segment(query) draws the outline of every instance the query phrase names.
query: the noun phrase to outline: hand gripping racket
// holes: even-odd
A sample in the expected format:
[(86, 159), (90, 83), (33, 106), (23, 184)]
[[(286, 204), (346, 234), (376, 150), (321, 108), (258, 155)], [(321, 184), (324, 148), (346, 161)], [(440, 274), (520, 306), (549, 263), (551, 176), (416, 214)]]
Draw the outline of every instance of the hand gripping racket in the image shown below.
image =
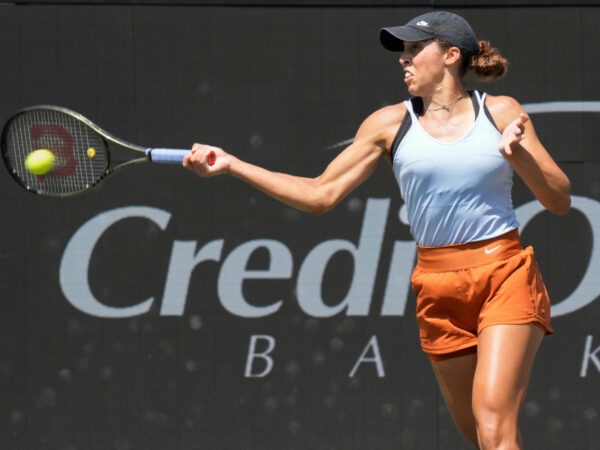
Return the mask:
[[(42, 105), (25, 108), (13, 115), (4, 126), (0, 139), (0, 144), (5, 165), (14, 179), (27, 190), (36, 194), (59, 197), (63, 197), (86, 192), (109, 175), (130, 165), (147, 162), (169, 164), (181, 164), (189, 149), (147, 148), (127, 142), (110, 134), (77, 112), (58, 106)], [(50, 171), (42, 174), (34, 174), (26, 168), (25, 161), (32, 152), (40, 149), (49, 150), (54, 156), (54, 162)], [(110, 153), (120, 149), (120, 156), (127, 154), (127, 150), (135, 151), (135, 156), (118, 163), (112, 163)], [(208, 159), (208, 164), (214, 164), (216, 154), (210, 153)]]

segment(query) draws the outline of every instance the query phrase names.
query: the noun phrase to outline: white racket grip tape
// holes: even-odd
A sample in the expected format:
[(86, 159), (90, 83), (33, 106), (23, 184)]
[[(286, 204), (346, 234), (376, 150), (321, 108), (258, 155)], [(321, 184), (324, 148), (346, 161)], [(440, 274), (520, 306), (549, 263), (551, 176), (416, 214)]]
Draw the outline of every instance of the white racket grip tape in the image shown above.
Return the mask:
[(150, 161), (155, 163), (172, 164), (181, 164), (183, 160), (185, 155), (191, 150), (187, 149), (181, 149), (159, 148), (149, 148), (146, 150), (146, 154)]

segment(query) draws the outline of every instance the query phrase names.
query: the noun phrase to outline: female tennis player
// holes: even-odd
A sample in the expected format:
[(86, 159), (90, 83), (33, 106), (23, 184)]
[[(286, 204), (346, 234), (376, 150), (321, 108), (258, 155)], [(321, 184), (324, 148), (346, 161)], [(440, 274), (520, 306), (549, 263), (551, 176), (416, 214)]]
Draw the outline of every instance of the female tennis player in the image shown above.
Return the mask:
[[(445, 401), (461, 434), (478, 449), (522, 449), (522, 440), (517, 421), (525, 397), (535, 356), (544, 335), (551, 333), (549, 299), (531, 248), (521, 246), (511, 192), (513, 171), (519, 175), (537, 198), (549, 211), (563, 216), (570, 208), (570, 182), (539, 140), (523, 107), (513, 98), (466, 90), (464, 75), (469, 71), (484, 82), (503, 77), (509, 63), (487, 42), (477, 40), (471, 27), (463, 18), (449, 12), (437, 11), (415, 17), (405, 25), (381, 29), (380, 39), (386, 49), (399, 52), (410, 100), (375, 111), (360, 126), (352, 144), (339, 154), (318, 177), (308, 178), (276, 173), (241, 160), (219, 148), (196, 143), (182, 164), (202, 177), (228, 173), (291, 206), (317, 215), (328, 211), (373, 173), (381, 157), (390, 162), (406, 205), (411, 232), (418, 246), (418, 260), (411, 280), (417, 299), (417, 313), (422, 349), (428, 354)], [(212, 165), (206, 160), (211, 154), (217, 158)]]

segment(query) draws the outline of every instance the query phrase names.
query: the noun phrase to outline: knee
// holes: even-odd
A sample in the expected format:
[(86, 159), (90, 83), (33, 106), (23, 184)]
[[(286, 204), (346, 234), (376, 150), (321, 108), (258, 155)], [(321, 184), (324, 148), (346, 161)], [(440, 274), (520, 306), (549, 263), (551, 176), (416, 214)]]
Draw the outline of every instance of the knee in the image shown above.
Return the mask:
[(520, 441), (517, 420), (509, 414), (505, 414), (489, 410), (481, 410), (475, 413), (478, 439), (481, 450), (520, 449)]

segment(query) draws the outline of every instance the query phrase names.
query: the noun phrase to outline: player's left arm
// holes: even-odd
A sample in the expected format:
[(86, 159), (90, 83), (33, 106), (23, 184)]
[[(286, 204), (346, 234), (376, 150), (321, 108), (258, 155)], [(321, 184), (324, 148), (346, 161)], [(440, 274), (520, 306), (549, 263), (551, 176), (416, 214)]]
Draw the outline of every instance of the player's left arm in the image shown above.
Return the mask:
[(511, 97), (503, 96), (488, 96), (487, 105), (498, 128), (502, 135), (499, 145), (499, 150), (523, 180), (543, 206), (552, 212), (559, 215), (566, 214), (570, 208), (571, 202), (570, 192), (571, 188), (569, 179), (557, 164), (540, 141), (529, 117), (521, 105)]

